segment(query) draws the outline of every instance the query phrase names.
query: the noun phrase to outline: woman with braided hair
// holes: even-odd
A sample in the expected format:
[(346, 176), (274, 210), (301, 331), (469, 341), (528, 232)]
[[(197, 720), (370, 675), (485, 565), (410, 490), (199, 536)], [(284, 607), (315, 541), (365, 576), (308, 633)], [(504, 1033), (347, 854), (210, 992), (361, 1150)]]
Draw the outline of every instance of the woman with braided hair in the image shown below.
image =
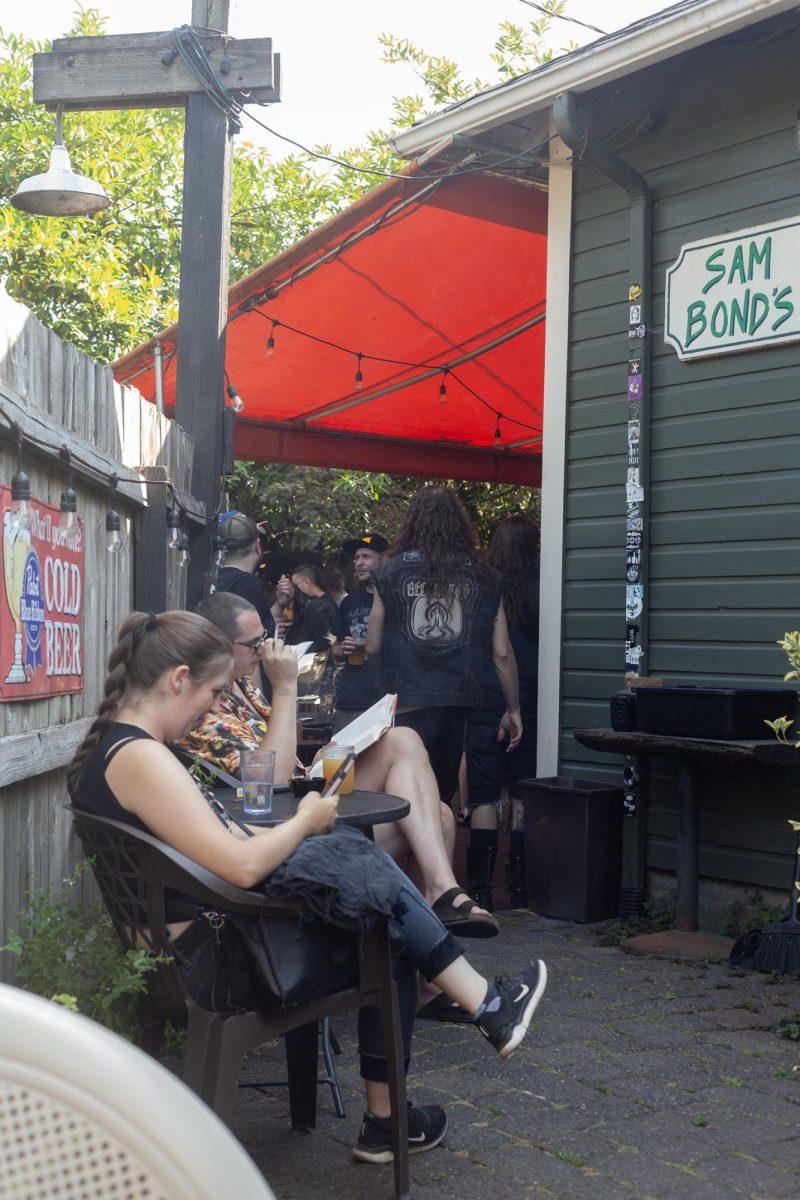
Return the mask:
[[(543, 962), (532, 963), (513, 980), (486, 980), (466, 962), (462, 950), (389, 855), (351, 830), (334, 829), (339, 797), (310, 793), (299, 802), (296, 815), (275, 828), (251, 828), (249, 836), (214, 811), (189, 773), (168, 749), (212, 709), (232, 677), (233, 645), (219, 630), (198, 614), (177, 611), (160, 614), (130, 613), (109, 660), (105, 694), (100, 710), (67, 775), (74, 807), (126, 823), (150, 833), (231, 884), (249, 889), (265, 884), (271, 897), (292, 900), (290, 867), (301, 859), (307, 879), (317, 864), (330, 893), (325, 904), (331, 923), (350, 929), (341, 913), (354, 911), (356, 924), (365, 929), (379, 916), (386, 917), (399, 951), (395, 964), (407, 1061), (416, 999), (416, 970), (466, 1010), (502, 1059), (510, 1056), (524, 1038), (547, 981)], [(374, 1007), (359, 1013), (361, 1072), (365, 1082), (367, 1109), (353, 1154), (366, 1162), (386, 1162), (392, 1158), (386, 1061), (379, 1015)], [(191, 993), (193, 966), (214, 940), (198, 902), (176, 893), (166, 896), (166, 913), (175, 959)], [(438, 1106), (409, 1107), (410, 1149), (416, 1153), (439, 1144), (446, 1130), (446, 1115)], [(295, 656), (279, 643), (272, 647), (277, 655)], [(208, 996), (197, 994), (195, 1000), (208, 1006)], [(243, 997), (233, 1007), (253, 1006)]]

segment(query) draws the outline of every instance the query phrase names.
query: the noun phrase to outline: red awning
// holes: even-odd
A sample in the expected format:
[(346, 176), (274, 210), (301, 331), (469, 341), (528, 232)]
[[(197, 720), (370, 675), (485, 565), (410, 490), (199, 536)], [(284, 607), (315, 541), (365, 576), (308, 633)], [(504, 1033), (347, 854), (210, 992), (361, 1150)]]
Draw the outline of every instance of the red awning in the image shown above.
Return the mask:
[[(226, 368), (246, 407), (237, 421), (236, 454), (241, 459), (357, 468), (415, 475), (480, 479), (539, 484), (540, 467), (546, 261), (546, 194), (532, 187), (482, 175), (456, 177), (433, 183), (412, 173), (384, 184), (230, 289)], [(152, 340), (114, 364), (119, 381), (132, 381), (150, 399), (155, 395)], [(165, 406), (169, 412), (174, 402), (176, 326), (163, 333)], [(360, 352), (363, 384), (355, 383)], [(274, 334), (274, 353), (268, 354), (269, 334)]]

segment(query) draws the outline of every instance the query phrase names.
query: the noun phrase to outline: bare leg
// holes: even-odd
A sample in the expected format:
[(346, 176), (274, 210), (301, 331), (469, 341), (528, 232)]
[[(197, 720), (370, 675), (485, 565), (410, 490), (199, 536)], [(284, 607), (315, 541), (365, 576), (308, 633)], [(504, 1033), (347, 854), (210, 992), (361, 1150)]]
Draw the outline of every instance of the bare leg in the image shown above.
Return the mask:
[(454, 855), (456, 836), (456, 822), (451, 808), (440, 803), (440, 806), (443, 838), (449, 862), (452, 866)]
[[(384, 791), (410, 801), (409, 815), (393, 825), (380, 826), (376, 833), (376, 842), (393, 856), (400, 850), (397, 833), (404, 839), (416, 862), (426, 900), (431, 903), (448, 890), (457, 885), (443, 831), (443, 814), (437, 786), (424, 746), (415, 731), (405, 728), (396, 728), (390, 730), (372, 747), (360, 757), (356, 768), (355, 781), (357, 788), (374, 791)], [(467, 893), (455, 898), (456, 905), (467, 898)], [(477, 905), (469, 911), (484, 912)]]
[(470, 821), (472, 829), (498, 830), (498, 810), (496, 805), (490, 804), (481, 804), (472, 808)]

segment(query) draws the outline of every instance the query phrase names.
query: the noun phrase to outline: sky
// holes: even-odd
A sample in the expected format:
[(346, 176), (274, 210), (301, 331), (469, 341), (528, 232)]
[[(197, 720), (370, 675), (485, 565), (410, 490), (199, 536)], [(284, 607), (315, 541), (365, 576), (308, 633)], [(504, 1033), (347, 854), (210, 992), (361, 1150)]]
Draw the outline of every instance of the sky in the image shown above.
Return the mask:
[[(521, 0), (338, 0), (287, 0), (281, 5), (255, 0), (231, 0), (230, 32), (239, 37), (270, 36), (282, 60), (283, 101), (270, 112), (268, 120), (280, 131), (307, 145), (329, 144), (338, 150), (360, 143), (368, 132), (387, 124), (392, 110), (392, 97), (420, 91), (413, 69), (403, 64), (392, 65), (381, 62), (380, 33), (390, 33), (407, 39), (431, 53), (455, 59), (470, 77), (492, 78), (493, 72), (489, 58), (501, 21), (523, 22), (538, 15)], [(108, 19), (108, 33), (166, 30), (190, 20), (192, 0), (90, 0)], [(75, 0), (36, 0), (31, 4), (15, 6), (14, 16), (0, 18), (2, 29), (43, 40), (60, 36), (72, 25)], [(666, 7), (666, 0), (568, 0), (567, 14), (611, 32)], [(582, 45), (598, 36), (569, 22), (554, 21), (550, 41), (558, 50), (571, 41)], [(279, 157), (291, 149), (245, 121), (245, 135)]]

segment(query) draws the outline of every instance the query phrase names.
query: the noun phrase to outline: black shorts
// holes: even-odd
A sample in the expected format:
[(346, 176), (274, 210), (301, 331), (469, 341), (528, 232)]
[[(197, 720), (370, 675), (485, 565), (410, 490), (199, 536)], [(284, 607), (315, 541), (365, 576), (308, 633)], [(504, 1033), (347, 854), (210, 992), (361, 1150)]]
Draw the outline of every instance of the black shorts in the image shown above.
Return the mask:
[(505, 786), (512, 799), (522, 799), (521, 781), (536, 778), (536, 719), (534, 715), (523, 714), (523, 738), (514, 751), (507, 752), (507, 739), (498, 742), (499, 717), (488, 718), (485, 714), (473, 713), (468, 717), (466, 741), (467, 771), (467, 808), (472, 808), (479, 805), (497, 805), (501, 798), (501, 792)]
[(436, 777), (441, 801), (449, 806), (453, 796), (457, 789), (460, 764), (464, 748), (465, 726), (469, 710), (465, 708), (444, 706), (419, 709), (396, 714), (395, 725), (412, 728), (418, 733), (428, 753), (433, 771)]

